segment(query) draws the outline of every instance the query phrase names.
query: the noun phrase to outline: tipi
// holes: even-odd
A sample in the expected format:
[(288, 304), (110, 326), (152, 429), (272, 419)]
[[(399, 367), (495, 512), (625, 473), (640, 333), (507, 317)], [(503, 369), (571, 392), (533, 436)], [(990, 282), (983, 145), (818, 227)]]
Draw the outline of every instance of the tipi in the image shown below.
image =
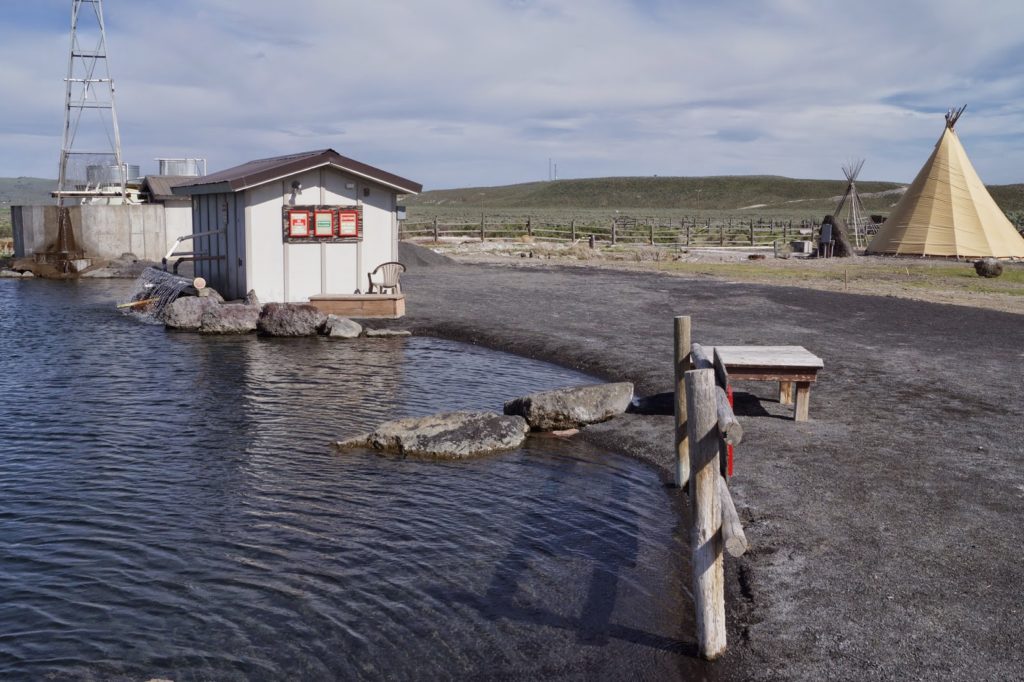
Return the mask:
[(856, 181), (863, 167), (865, 161), (861, 159), (843, 166), (842, 170), (848, 181), (848, 185), (844, 194), (840, 199), (836, 208), (833, 213), (837, 217), (841, 217), (845, 206), (848, 215), (846, 221), (847, 226), (853, 230), (856, 246), (862, 246), (862, 241), (866, 236), (866, 227), (864, 223), (864, 207), (856, 187)]
[(933, 152), (889, 217), (867, 247), (867, 253), (968, 258), (984, 257), (1007, 258), (1024, 258), (1024, 240), (992, 198), (971, 164), (954, 130), (954, 126), (966, 107), (947, 111), (945, 128)]

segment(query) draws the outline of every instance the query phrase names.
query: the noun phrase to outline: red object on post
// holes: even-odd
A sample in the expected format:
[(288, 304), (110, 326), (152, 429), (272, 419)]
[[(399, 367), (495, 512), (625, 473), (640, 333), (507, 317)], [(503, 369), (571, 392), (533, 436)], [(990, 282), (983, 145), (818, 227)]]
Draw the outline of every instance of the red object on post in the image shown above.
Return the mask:
[[(734, 447), (732, 444), (728, 444), (727, 448), (727, 477), (733, 477), (734, 453)], [(726, 386), (727, 397), (730, 407), (734, 407), (734, 400), (733, 391), (731, 385)]]

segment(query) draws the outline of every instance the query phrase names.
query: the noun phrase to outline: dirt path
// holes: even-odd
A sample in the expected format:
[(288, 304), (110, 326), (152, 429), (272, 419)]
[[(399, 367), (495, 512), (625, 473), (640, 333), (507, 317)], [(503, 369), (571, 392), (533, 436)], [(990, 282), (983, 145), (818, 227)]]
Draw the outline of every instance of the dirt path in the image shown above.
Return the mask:
[[(1021, 679), (1024, 675), (1022, 564), (1017, 559), (1024, 508), (1024, 317), (1005, 313), (900, 299), (614, 270), (555, 267), (518, 268), (459, 264), (411, 268), (405, 278), (411, 328), (544, 359), (610, 379), (635, 381), (640, 394), (671, 390), (672, 316), (691, 314), (696, 340), (706, 343), (803, 345), (823, 358), (826, 366), (811, 394), (811, 421), (797, 424), (786, 417), (769, 384), (740, 384), (738, 410), (745, 429), (732, 488), (753, 549), (740, 560), (727, 560), (730, 649), (714, 670), (731, 679)], [(587, 436), (654, 463), (667, 475), (672, 443), (671, 417), (626, 416), (584, 431)]]

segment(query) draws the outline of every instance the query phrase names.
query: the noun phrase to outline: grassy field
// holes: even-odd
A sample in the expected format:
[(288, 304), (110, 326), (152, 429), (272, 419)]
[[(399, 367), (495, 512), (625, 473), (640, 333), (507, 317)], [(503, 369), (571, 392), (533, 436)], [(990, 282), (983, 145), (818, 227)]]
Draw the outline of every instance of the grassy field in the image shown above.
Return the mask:
[[(833, 211), (846, 186), (845, 181), (792, 179), (776, 176), (719, 176), (715, 177), (644, 177), (602, 178), (529, 183), (505, 186), (435, 190), (404, 199), (410, 222), (434, 220), (457, 222), (478, 222), (483, 215), (525, 220), (527, 216), (543, 222), (576, 220), (602, 222), (621, 215), (659, 220), (675, 220), (697, 216), (714, 220), (729, 219), (820, 220), (822, 216)], [(866, 181), (857, 183), (867, 214), (887, 215), (902, 195), (904, 184)], [(1004, 210), (1020, 223), (1024, 223), (1024, 184), (990, 186), (992, 195)]]

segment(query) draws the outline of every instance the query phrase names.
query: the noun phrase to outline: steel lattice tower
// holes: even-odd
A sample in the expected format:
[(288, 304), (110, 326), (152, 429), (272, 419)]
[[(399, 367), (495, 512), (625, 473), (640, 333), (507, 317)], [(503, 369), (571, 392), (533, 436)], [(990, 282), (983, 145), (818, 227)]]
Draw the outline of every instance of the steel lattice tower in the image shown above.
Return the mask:
[[(119, 186), (119, 190), (110, 189), (104, 196), (119, 196), (123, 201), (126, 193), (127, 171), (122, 160), (114, 93), (115, 89), (110, 73), (106, 44), (106, 34), (101, 0), (72, 0), (70, 44), (65, 94), (65, 112), (58, 185), (58, 205), (63, 207), (68, 196), (82, 196), (82, 190), (99, 194), (100, 182), (93, 186), (92, 178), (85, 176), (85, 187), (80, 186), (82, 177), (75, 177), (89, 157), (107, 160), (106, 168), (115, 167), (120, 182), (108, 182), (107, 185)], [(79, 151), (74, 144), (87, 111), (99, 118), (97, 129), (105, 134), (109, 146), (102, 150)], [(92, 31), (97, 41), (93, 50), (83, 46), (79, 30)]]

